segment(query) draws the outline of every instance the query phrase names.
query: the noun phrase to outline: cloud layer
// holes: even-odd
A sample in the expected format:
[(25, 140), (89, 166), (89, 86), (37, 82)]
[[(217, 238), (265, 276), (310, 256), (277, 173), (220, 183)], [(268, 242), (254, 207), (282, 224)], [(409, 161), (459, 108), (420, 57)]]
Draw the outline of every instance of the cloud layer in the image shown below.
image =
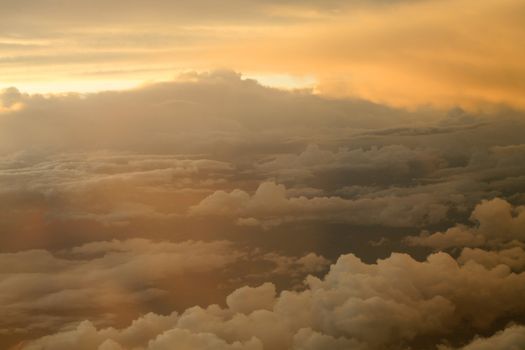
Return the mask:
[(487, 344), (520, 344), (525, 307), (522, 301), (525, 265), (524, 236), (525, 176), (524, 115), (502, 107), (483, 114), (457, 108), (447, 111), (428, 107), (409, 111), (356, 99), (330, 99), (305, 91), (285, 91), (264, 87), (231, 71), (189, 74), (177, 81), (149, 85), (126, 91), (89, 94), (31, 95), (11, 89), (1, 92), (0, 132), (0, 306), (0, 348), (59, 349), (167, 349), (178, 343), (193, 349), (430, 349), (458, 349)]
[(428, 246), (440, 250), (453, 247), (467, 247), (490, 246), (515, 245), (521, 245), (525, 238), (525, 206), (520, 206), (513, 208), (511, 204), (504, 200), (498, 198), (488, 201), (484, 201), (476, 206), (469, 219), (477, 224), (473, 226), (458, 225), (451, 228), (444, 232), (440, 232), (412, 237), (407, 238), (408, 243), (414, 245)]
[(283, 84), (283, 80), (299, 80), (306, 76), (315, 82), (317, 91), (330, 96), (353, 96), (404, 107), (431, 105), (448, 108), (458, 105), (476, 110), (504, 104), (523, 109), (523, 47), (514, 44), (525, 34), (522, 20), (523, 4), (520, 0), (488, 1), (461, 0), (381, 1), (230, 1), (219, 6), (214, 1), (204, 0), (193, 2), (157, 0), (152, 3), (143, 1), (111, 2), (81, 0), (67, 5), (49, 0), (40, 0), (31, 2), (5, 3), (0, 18), (0, 46), (4, 53), (0, 61), (0, 73), (7, 86), (19, 86), (23, 90), (52, 92), (130, 87), (149, 80), (168, 80), (181, 71), (194, 70), (200, 71), (225, 67), (254, 74), (275, 85)]
[[(93, 349), (108, 346), (143, 349), (166, 349), (178, 344), (200, 349), (321, 349), (332, 348), (385, 349), (403, 349), (425, 336), (444, 338), (460, 326), (467, 333), (489, 329), (496, 320), (524, 314), (525, 305), (520, 297), (525, 291), (525, 275), (512, 273), (504, 264), (490, 270), (472, 260), (460, 265), (447, 253), (438, 253), (429, 256), (425, 262), (418, 262), (404, 254), (395, 254), (374, 264), (365, 264), (353, 255), (342, 255), (322, 280), (308, 276), (306, 289), (298, 292), (284, 290), (277, 296), (273, 284), (267, 283), (255, 288), (242, 287), (231, 294), (226, 299), (227, 308), (213, 305), (206, 308), (194, 307), (186, 310), (179, 315), (172, 314), (169, 318), (153, 315), (148, 315), (134, 322), (129, 328), (121, 330), (109, 329), (96, 330), (90, 322), (83, 322), (76, 329), (45, 337), (28, 344), (24, 349), (60, 349), (65, 348)], [(476, 340), (464, 349), (481, 349), (489, 344), (514, 344), (523, 337), (522, 327), (512, 327), (488, 339)], [(131, 336), (133, 332), (141, 334), (143, 324), (147, 324), (148, 337)], [(477, 289), (485, 293), (474, 294)]]
[[(301, 257), (285, 256), (236, 247), (233, 243), (225, 241), (206, 242), (190, 241), (176, 243), (164, 241), (156, 242), (137, 238), (123, 241), (96, 241), (54, 253), (44, 250), (28, 250), (15, 253), (0, 253), (0, 287), (0, 310), (4, 317), (0, 322), (0, 328), (3, 333), (17, 332), (28, 335), (32, 332), (41, 332), (73, 322), (82, 314), (101, 324), (118, 323), (130, 316), (148, 309), (161, 309), (192, 305), (197, 302), (208, 303), (237, 284), (232, 280), (237, 277), (232, 271), (248, 261), (252, 264), (251, 279), (283, 276), (302, 279), (306, 274), (324, 271), (329, 263), (326, 259), (313, 253)], [(241, 302), (226, 300), (234, 310), (245, 310), (247, 306)], [(241, 288), (232, 297), (243, 292)]]

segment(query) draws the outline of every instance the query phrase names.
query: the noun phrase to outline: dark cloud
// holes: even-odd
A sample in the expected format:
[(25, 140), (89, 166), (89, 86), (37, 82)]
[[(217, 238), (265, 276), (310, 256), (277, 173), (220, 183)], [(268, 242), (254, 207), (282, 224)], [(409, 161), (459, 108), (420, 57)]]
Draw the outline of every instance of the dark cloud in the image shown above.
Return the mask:
[[(490, 337), (483, 338), (479, 336), (467, 345), (457, 349), (468, 350), (485, 350), (494, 349), (509, 350), (519, 348), (525, 346), (525, 327), (517, 325), (512, 325)], [(446, 346), (441, 346), (439, 350), (445, 350), (452, 349)]]

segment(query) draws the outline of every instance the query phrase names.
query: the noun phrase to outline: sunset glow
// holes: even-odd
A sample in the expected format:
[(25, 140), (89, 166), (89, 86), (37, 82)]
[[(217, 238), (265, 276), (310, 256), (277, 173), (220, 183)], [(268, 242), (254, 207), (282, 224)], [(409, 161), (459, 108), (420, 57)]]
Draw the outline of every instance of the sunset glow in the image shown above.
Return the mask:
[(0, 350), (525, 350), (525, 4), (523, 0), (126, 0), (0, 0)]

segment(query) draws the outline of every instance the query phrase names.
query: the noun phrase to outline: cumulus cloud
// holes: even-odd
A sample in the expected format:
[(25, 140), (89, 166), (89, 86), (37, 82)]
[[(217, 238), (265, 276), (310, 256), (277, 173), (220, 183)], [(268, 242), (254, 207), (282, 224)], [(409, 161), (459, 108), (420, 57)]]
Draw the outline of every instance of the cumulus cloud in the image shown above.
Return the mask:
[[(76, 247), (57, 255), (44, 250), (34, 250), (0, 254), (2, 269), (0, 301), (0, 309), (5, 317), (1, 322), (4, 329), (24, 324), (27, 330), (34, 329), (44, 329), (71, 320), (67, 313), (76, 310), (81, 313), (87, 310), (109, 310), (124, 307), (134, 308), (142, 303), (162, 298), (170, 288), (170, 283), (162, 282), (170, 279), (174, 281), (190, 274), (203, 274), (224, 269), (239, 260), (243, 253), (234, 249), (230, 242), (186, 242), (182, 243), (154, 242), (143, 239), (132, 239), (124, 241), (112, 241), (92, 242)], [(37, 317), (30, 316), (37, 312)], [(107, 317), (101, 314), (102, 319)]]
[[(504, 265), (489, 269), (473, 261), (461, 266), (447, 253), (437, 253), (429, 256), (426, 261), (419, 262), (404, 254), (395, 254), (374, 264), (365, 264), (353, 255), (341, 256), (323, 279), (308, 276), (306, 289), (302, 291), (283, 291), (276, 297), (274, 286), (268, 283), (255, 288), (243, 287), (233, 292), (226, 298), (227, 308), (213, 305), (206, 308), (194, 307), (187, 309), (178, 316), (169, 330), (161, 329), (153, 335), (147, 346), (143, 342), (132, 345), (140, 349), (163, 349), (180, 341), (205, 349), (220, 348), (231, 349), (324, 349), (328, 346), (343, 349), (353, 345), (358, 349), (403, 349), (421, 335), (445, 337), (458, 326), (468, 331), (488, 330), (496, 320), (524, 314), (525, 308), (521, 295), (525, 292), (525, 274), (512, 272)], [(108, 339), (118, 343), (121, 336), (112, 329), (94, 330), (90, 324), (83, 323), (76, 330), (45, 337), (27, 344), (28, 349), (51, 349), (54, 343), (66, 338), (72, 341), (80, 339), (78, 333), (88, 326), (91, 333), (89, 339), (94, 348)], [(507, 330), (493, 338), (495, 342), (513, 332)], [(141, 321), (137, 321), (135, 326), (138, 330)], [(484, 293), (473, 292), (484, 289)]]
[(148, 349), (153, 350), (166, 350), (173, 349), (174, 344), (181, 349), (187, 349), (206, 350), (210, 349), (227, 350), (262, 350), (263, 348), (261, 343), (255, 337), (245, 342), (241, 342), (237, 341), (229, 344), (220, 338), (210, 333), (198, 333), (196, 334), (186, 330), (177, 329), (173, 329), (162, 334), (149, 344)]
[(379, 225), (399, 227), (406, 227), (437, 223), (446, 217), (447, 206), (435, 200), (433, 196), (427, 193), (416, 193), (403, 196), (379, 196), (371, 198), (347, 199), (336, 196), (315, 197), (309, 198), (303, 196), (297, 197), (288, 197), (285, 186), (270, 182), (262, 182), (253, 195), (239, 189), (228, 192), (220, 190), (203, 199), (200, 203), (190, 208), (189, 214), (198, 216), (207, 215), (215, 216), (220, 215), (237, 217), (237, 224), (244, 225), (269, 227), (299, 220), (321, 220), (354, 224), (359, 225)]
[(178, 315), (175, 313), (165, 316), (150, 313), (135, 320), (129, 327), (119, 330), (112, 328), (107, 328), (99, 331), (90, 321), (85, 321), (79, 324), (76, 328), (51, 336), (45, 337), (32, 344), (23, 345), (22, 348), (26, 348), (32, 350), (42, 350), (46, 349), (65, 350), (74, 348), (81, 350), (91, 350), (95, 349), (104, 350), (129, 349), (147, 346), (148, 342), (156, 336), (169, 330), (176, 324)]
[[(54, 253), (44, 250), (33, 250), (0, 254), (0, 311), (5, 316), (0, 322), (0, 329), (8, 333), (23, 325), (25, 332), (52, 329), (73, 321), (71, 314), (95, 316), (97, 322), (107, 323), (118, 322), (118, 312), (123, 308), (136, 311), (155, 303), (173, 308), (173, 302), (189, 304), (201, 297), (208, 301), (212, 295), (205, 288), (217, 288), (216, 296), (220, 295), (220, 285), (227, 289), (228, 280), (238, 264), (249, 261), (253, 264), (265, 262), (270, 265), (260, 270), (261, 278), (275, 275), (303, 277), (307, 274), (321, 272), (329, 262), (324, 258), (311, 253), (301, 257), (284, 256), (274, 253), (269, 254), (236, 247), (232, 242), (224, 241), (205, 242), (199, 241), (188, 241), (176, 243), (164, 241), (156, 242), (139, 238), (135, 239), (92, 242)], [(242, 288), (227, 300), (227, 304), (237, 311), (263, 307), (263, 303), (270, 303), (275, 293), (274, 285), (266, 284), (255, 291), (261, 291), (256, 301), (245, 301), (235, 295), (244, 293)], [(185, 295), (191, 288), (204, 288), (202, 292), (193, 292), (192, 299)]]
[(293, 337), (294, 350), (319, 350), (324, 349), (343, 350), (348, 349), (363, 350), (367, 349), (367, 345), (356, 340), (343, 337), (338, 338), (318, 332), (314, 331), (310, 328), (301, 328)]
[(516, 247), (494, 251), (488, 251), (477, 248), (467, 248), (469, 247), (463, 249), (458, 259), (458, 262), (463, 263), (470, 261), (474, 261), (488, 268), (493, 268), (499, 265), (505, 265), (516, 271), (523, 271), (525, 268), (525, 250), (521, 247)]
[[(497, 333), (490, 337), (484, 338), (478, 337), (469, 344), (457, 349), (464, 350), (490, 350), (494, 349), (503, 350), (510, 350), (519, 349), (525, 347), (525, 327), (520, 325), (512, 325)], [(443, 345), (439, 350), (448, 350), (453, 349)]]
[(508, 201), (498, 198), (484, 201), (476, 206), (470, 217), (475, 226), (457, 225), (443, 232), (439, 232), (431, 234), (425, 233), (419, 236), (406, 237), (406, 241), (411, 245), (424, 246), (436, 249), (442, 249), (458, 247), (498, 246), (506, 243), (511, 244), (516, 241), (525, 241), (525, 206), (519, 206), (513, 207)]

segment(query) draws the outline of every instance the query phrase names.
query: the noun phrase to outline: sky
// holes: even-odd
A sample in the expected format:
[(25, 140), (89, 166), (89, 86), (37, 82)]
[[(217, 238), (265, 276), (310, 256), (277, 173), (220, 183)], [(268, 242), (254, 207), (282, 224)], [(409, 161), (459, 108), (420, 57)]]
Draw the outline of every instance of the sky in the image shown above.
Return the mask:
[(12, 350), (473, 350), (525, 348), (525, 47), (525, 2), (517, 0), (328, 0), (124, 1), (0, 0), (0, 349)]

